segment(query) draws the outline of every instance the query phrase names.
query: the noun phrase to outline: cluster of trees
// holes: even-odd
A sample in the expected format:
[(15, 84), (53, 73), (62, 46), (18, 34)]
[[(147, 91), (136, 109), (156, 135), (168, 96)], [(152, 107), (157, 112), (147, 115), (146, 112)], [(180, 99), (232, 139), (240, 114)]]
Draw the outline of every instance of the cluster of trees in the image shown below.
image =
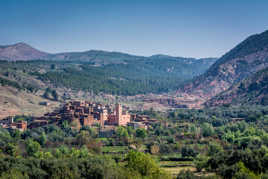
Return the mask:
[(79, 69), (73, 67), (65, 68), (61, 71), (50, 71), (44, 74), (35, 73), (39, 79), (45, 82), (50, 82), (54, 85), (58, 87), (66, 87), (78, 90), (92, 91), (97, 94), (97, 93), (102, 92), (111, 94), (126, 95), (130, 95), (147, 93), (151, 92), (154, 93), (165, 92), (176, 89), (183, 80), (174, 76), (162, 75), (148, 71), (143, 72), (141, 69), (136, 69), (130, 68), (130, 65), (116, 64), (118, 65), (108, 65), (101, 67), (96, 67), (88, 65), (84, 65)]
[(18, 82), (3, 78), (0, 75), (0, 85), (3, 86), (10, 86), (15, 88), (19, 90), (26, 90), (30, 92), (36, 92), (37, 90), (36, 88), (30, 85), (26, 84), (22, 84), (18, 83)]
[[(10, 131), (0, 128), (0, 167), (0, 178), (116, 178), (120, 179), (141, 178), (146, 178), (151, 179), (156, 178), (171, 178), (167, 173), (160, 169), (155, 160), (148, 154), (136, 151), (129, 151), (127, 155), (119, 160), (115, 160), (117, 156), (109, 155), (101, 155), (101, 148), (103, 144), (97, 139), (98, 135), (97, 130), (93, 128), (85, 127), (78, 131), (71, 128), (71, 124), (64, 123), (60, 127), (52, 125), (42, 128), (38, 128), (22, 132), (15, 130)], [(128, 135), (136, 135), (141, 138), (145, 135), (143, 130), (133, 130), (129, 133), (124, 127), (119, 127), (114, 135), (115, 140), (123, 140), (124, 137), (131, 137)]]
[[(146, 139), (152, 150), (147, 150), (153, 154), (159, 154), (161, 160), (182, 161), (189, 160), (194, 162), (197, 171), (203, 171), (212, 172), (224, 178), (265, 178), (267, 175), (268, 140), (268, 108), (264, 106), (244, 106), (242, 107), (225, 107), (197, 110), (183, 109), (172, 111), (168, 113), (158, 113), (158, 118), (162, 120), (153, 126), (149, 131)], [(196, 176), (193, 172), (188, 171), (179, 173), (178, 178), (205, 178)], [(145, 114), (154, 116), (156, 115), (154, 111), (146, 111)], [(155, 150), (156, 147), (160, 150)]]
[(52, 100), (57, 101), (59, 100), (59, 96), (56, 90), (52, 90), (51, 88), (47, 88), (44, 93), (43, 96), (44, 98)]
[(56, 179), (60, 178), (64, 179), (89, 178), (109, 178), (120, 179), (145, 178), (152, 179), (171, 178), (170, 176), (161, 170), (151, 158), (151, 157), (141, 153), (135, 152), (130, 152), (126, 158), (127, 166), (121, 166), (117, 164), (114, 160), (109, 157), (105, 156), (94, 155), (88, 156), (76, 156), (64, 158), (56, 158), (49, 156), (47, 156), (42, 159), (37, 158), (33, 157), (27, 158), (1, 157), (0, 162), (0, 170), (1, 178), (37, 178), (35, 179), (50, 178)]
[[(166, 178), (171, 177), (161, 169), (153, 158), (165, 161), (187, 161), (192, 163), (198, 172), (212, 172), (224, 178), (253, 178), (264, 177), (267, 175), (268, 155), (268, 107), (252, 106), (239, 108), (227, 107), (211, 109), (195, 110), (186, 109), (173, 111), (165, 113), (156, 112), (152, 110), (142, 112), (158, 119), (158, 121), (147, 129), (135, 129), (131, 127), (117, 127), (115, 131), (107, 137), (103, 137), (99, 131), (99, 127), (83, 127), (79, 130), (72, 128), (72, 124), (65, 121), (58, 125), (50, 125), (21, 132), (14, 130), (8, 131), (4, 129), (0, 129), (0, 150), (1, 160), (0, 169), (2, 177), (11, 176), (15, 174), (19, 176), (33, 178), (37, 175), (46, 178), (49, 176), (60, 176), (68, 178), (85, 178), (89, 176), (100, 178), (104, 178), (110, 174), (111, 178)], [(177, 178), (199, 178), (195, 173), (183, 171), (179, 174)], [(113, 147), (121, 147), (113, 151)], [(23, 117), (17, 117), (16, 120), (20, 120)], [(63, 162), (65, 165), (58, 165)]]

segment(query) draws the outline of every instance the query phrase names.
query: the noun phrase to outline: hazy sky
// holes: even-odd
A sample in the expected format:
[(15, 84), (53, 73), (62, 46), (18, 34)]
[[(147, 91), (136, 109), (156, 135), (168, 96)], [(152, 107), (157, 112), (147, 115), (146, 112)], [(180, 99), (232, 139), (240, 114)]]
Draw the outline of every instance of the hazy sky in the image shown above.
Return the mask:
[(20, 42), (25, 42), (35, 47), (44, 51), (53, 53), (67, 51), (83, 51), (91, 49), (95, 49), (126, 52), (132, 54), (149, 56), (155, 54), (166, 54), (175, 56), (196, 57), (216, 57), (222, 55), (250, 35), (268, 30), (268, 0), (0, 0), (0, 44), (4, 45)]

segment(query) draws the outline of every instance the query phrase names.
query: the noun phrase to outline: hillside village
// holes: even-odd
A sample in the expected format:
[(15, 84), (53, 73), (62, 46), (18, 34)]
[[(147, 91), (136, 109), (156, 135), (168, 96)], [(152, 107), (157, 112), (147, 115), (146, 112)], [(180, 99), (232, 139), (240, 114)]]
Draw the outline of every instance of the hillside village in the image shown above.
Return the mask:
[(21, 131), (25, 131), (28, 127), (30, 129), (40, 127), (51, 124), (61, 124), (66, 121), (71, 124), (74, 129), (79, 129), (84, 126), (94, 127), (98, 127), (102, 130), (108, 130), (106, 129), (114, 130), (116, 126), (131, 126), (136, 129), (137, 128), (142, 128), (147, 129), (151, 124), (156, 122), (156, 119), (151, 119), (149, 116), (145, 115), (130, 114), (121, 104), (109, 105), (104, 105), (99, 103), (95, 103), (87, 101), (71, 101), (66, 103), (59, 109), (55, 110), (51, 113), (47, 113), (40, 117), (33, 117), (33, 120), (27, 124), (27, 121), (21, 121), (15, 122), (12, 116), (0, 121), (0, 125), (4, 128), (9, 129), (17, 129)]

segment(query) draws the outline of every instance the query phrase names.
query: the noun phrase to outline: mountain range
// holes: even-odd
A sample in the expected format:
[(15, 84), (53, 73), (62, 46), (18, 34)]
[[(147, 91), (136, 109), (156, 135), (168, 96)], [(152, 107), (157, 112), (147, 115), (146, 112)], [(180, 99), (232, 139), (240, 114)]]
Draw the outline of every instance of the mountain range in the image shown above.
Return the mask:
[[(83, 52), (73, 52), (52, 54), (40, 51), (24, 43), (20, 43), (12, 45), (0, 46), (0, 60), (3, 60), (0, 66), (1, 70), (0, 77), (3, 83), (32, 90), (32, 84), (43, 84), (33, 87), (38, 89), (47, 86), (54, 88), (66, 88), (76, 90), (92, 91), (96, 93), (102, 92), (106, 93), (124, 95), (131, 95), (151, 93), (163, 93), (173, 91), (177, 91), (177, 95), (184, 96), (182, 95), (190, 96), (193, 101), (201, 105), (211, 106), (227, 104), (267, 104), (268, 39), (268, 30), (262, 33), (253, 35), (249, 37), (218, 59), (214, 58), (197, 59), (193, 58), (174, 57), (160, 54), (148, 57), (132, 55), (118, 52), (110, 52), (98, 50), (91, 50)], [(198, 102), (199, 98), (202, 103)]]
[(216, 58), (209, 58), (197, 59), (193, 58), (175, 57), (161, 54), (157, 55), (153, 55), (149, 57), (132, 55), (124, 53), (118, 52), (112, 52), (100, 50), (90, 50), (82, 52), (68, 52), (58, 53), (54, 54), (41, 51), (25, 43), (22, 42), (11, 45), (0, 45), (0, 60), (13, 61), (22, 61), (43, 60), (47, 60), (68, 61), (91, 62), (91, 63), (104, 65), (113, 63), (114, 64), (125, 63), (128, 61), (133, 61), (151, 59), (156, 59), (161, 60), (163, 59), (168, 60), (172, 59), (173, 60), (179, 60), (183, 63), (189, 64), (193, 63), (197, 60), (211, 60), (209, 61), (205, 61), (208, 65), (214, 63)]
[[(175, 57), (164, 55), (155, 55), (148, 57), (138, 56), (117, 52), (110, 52), (98, 50), (91, 50), (83, 52), (73, 52), (52, 54), (40, 51), (24, 43), (19, 43), (13, 45), (1, 46), (0, 56), (0, 60), (4, 60), (0, 66), (1, 71), (0, 78), (7, 80), (11, 80), (11, 82), (5, 82), (5, 84), (11, 84), (18, 83), (21, 85), (12, 85), (18, 87), (26, 84), (27, 89), (34, 84), (39, 84), (43, 83), (53, 88), (68, 88), (78, 90), (85, 90), (97, 93), (101, 92), (114, 94), (129, 95), (152, 93), (161, 93), (175, 90), (184, 82), (205, 72), (216, 60), (216, 58), (206, 58), (202, 59)], [(35, 88), (39, 89), (41, 85), (34, 85)], [(36, 79), (34, 83), (32, 79)]]

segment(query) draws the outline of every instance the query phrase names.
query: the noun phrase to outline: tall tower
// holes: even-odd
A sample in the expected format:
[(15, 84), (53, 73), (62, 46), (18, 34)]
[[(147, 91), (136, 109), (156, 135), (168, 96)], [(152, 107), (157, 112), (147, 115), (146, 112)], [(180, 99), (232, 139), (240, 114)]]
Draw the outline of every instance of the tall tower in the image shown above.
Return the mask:
[(104, 117), (104, 113), (102, 111), (100, 114), (100, 126), (103, 127), (104, 125), (105, 120)]
[(118, 125), (119, 125), (122, 115), (122, 107), (118, 102), (115, 107), (116, 115), (116, 120)]

